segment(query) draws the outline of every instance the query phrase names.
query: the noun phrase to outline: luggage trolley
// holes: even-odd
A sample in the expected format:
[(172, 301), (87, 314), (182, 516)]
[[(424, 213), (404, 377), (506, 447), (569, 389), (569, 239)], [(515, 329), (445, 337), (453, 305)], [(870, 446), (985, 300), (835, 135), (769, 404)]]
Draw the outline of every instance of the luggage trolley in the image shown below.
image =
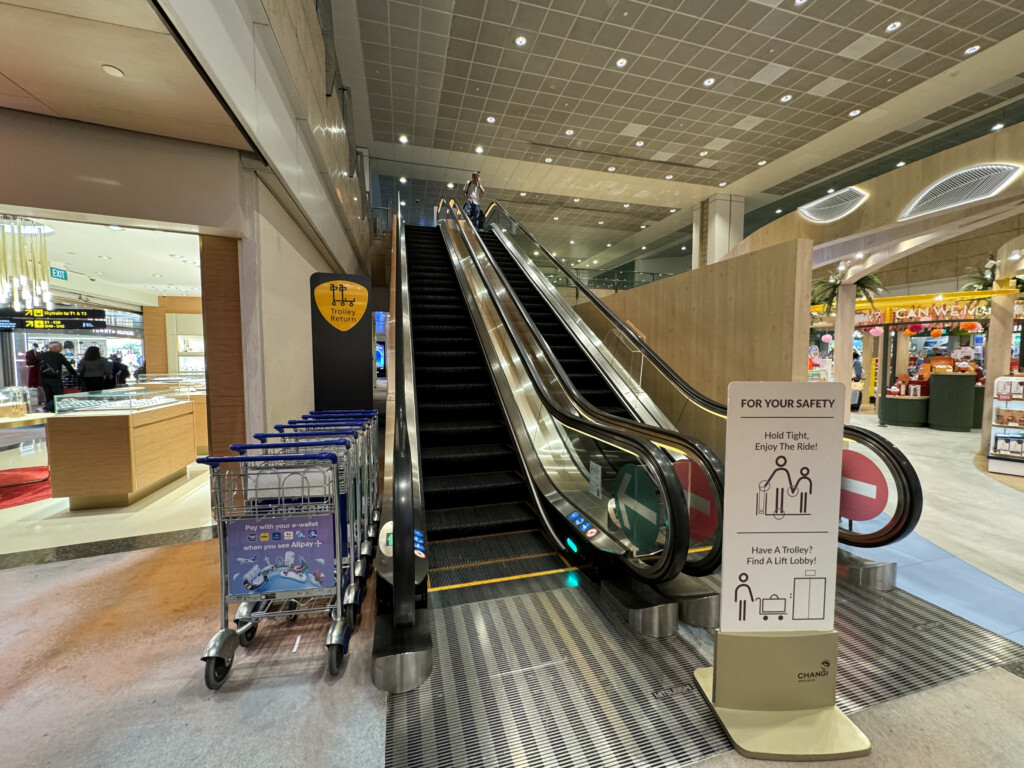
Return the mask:
[[(328, 439), (348, 439), (353, 445), (349, 464), (361, 465), (364, 445), (358, 430), (350, 428), (325, 427), (311, 428), (301, 431), (287, 425), (278, 425), (274, 428), (282, 430), (271, 433), (256, 433), (253, 438), (263, 445), (274, 444), (317, 441)], [(352, 528), (352, 540), (359, 557), (354, 562), (353, 575), (361, 585), (368, 576), (373, 554), (372, 544), (367, 544), (368, 522), (364, 497), (362, 473), (357, 469), (351, 471), (353, 508), (348, 518)]]
[[(271, 456), (203, 457), (197, 460), (209, 467), (211, 478), (211, 505), (218, 527), (221, 574), (221, 628), (204, 649), (205, 685), (212, 690), (220, 688), (230, 673), (237, 648), (252, 643), (259, 619), (273, 617), (295, 618), (298, 614), (328, 614), (332, 620), (325, 639), (329, 673), (337, 675), (353, 629), (341, 614), (345, 552), (344, 527), (336, 524), (340, 505), (336, 453), (322, 452)], [(260, 600), (238, 626), (229, 627), (228, 608), (231, 603), (251, 603), (256, 595)]]
[(370, 506), (374, 524), (378, 524), (381, 507), (379, 483), (379, 414), (377, 410), (370, 410), (348, 410), (312, 411), (302, 416), (303, 420), (332, 420), (354, 418), (365, 418), (368, 422), (367, 434), (369, 438), (370, 447), (368, 469), (369, 480), (368, 485)]
[[(360, 536), (356, 515), (357, 503), (353, 468), (350, 459), (351, 440), (346, 439), (330, 438), (298, 441), (284, 440), (245, 444), (234, 444), (229, 447), (241, 455), (283, 456), (311, 453), (331, 453), (337, 456), (337, 478), (339, 501), (337, 524), (341, 531), (341, 539), (345, 557), (340, 579), (343, 583), (343, 598), (342, 603), (345, 619), (354, 632), (356, 617), (361, 608), (365, 578), (356, 574), (352, 564), (358, 563)], [(236, 626), (249, 618), (258, 603), (250, 601), (240, 606), (235, 618)]]

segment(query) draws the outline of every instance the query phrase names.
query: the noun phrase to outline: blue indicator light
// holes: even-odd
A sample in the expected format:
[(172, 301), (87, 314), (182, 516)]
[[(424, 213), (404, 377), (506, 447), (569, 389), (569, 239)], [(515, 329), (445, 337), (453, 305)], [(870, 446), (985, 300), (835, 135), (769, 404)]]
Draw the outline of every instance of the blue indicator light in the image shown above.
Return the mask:
[(581, 517), (580, 513), (577, 511), (573, 511), (568, 517), (569, 522), (574, 522)]
[(592, 527), (592, 524), (586, 521), (582, 521), (579, 526), (579, 530), (584, 533)]
[(566, 538), (566, 542), (569, 548), (575, 553), (579, 551), (577, 546), (575, 542), (570, 538)]
[(572, 572), (567, 575), (567, 585), (570, 587), (577, 587), (579, 584), (579, 578), (577, 572)]

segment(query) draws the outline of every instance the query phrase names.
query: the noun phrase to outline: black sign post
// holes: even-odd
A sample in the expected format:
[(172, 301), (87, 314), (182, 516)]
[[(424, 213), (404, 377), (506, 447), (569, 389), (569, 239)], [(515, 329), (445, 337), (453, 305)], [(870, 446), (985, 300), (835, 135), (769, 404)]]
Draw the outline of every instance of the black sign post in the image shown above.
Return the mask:
[(367, 276), (317, 273), (310, 277), (310, 298), (314, 392), (314, 406), (316, 410), (355, 409), (369, 409), (373, 407), (374, 365), (374, 324), (369, 305), (371, 283)]

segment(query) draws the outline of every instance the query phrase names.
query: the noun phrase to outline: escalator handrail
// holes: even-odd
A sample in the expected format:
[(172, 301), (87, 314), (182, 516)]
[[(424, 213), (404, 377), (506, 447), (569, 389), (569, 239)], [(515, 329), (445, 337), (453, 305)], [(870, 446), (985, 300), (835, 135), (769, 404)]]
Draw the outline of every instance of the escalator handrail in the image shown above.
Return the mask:
[[(897, 485), (899, 501), (892, 518), (899, 519), (895, 535), (857, 537), (859, 546), (878, 546), (899, 540), (913, 530), (919, 520), (923, 506), (923, 494), (919, 477), (904, 453), (891, 442), (869, 430), (851, 425), (845, 425), (843, 434), (845, 440), (865, 445), (880, 456), (891, 471)], [(543, 245), (499, 203), (495, 202), (488, 209), (487, 218), (496, 207), (528, 237), (536, 249), (543, 253), (550, 263), (560, 270), (575, 287), (582, 292), (621, 333), (626, 336), (655, 367), (692, 402), (716, 415), (727, 417), (727, 405), (704, 395), (689, 384), (620, 319), (569, 270), (556, 259)]]
[[(665, 453), (646, 439), (628, 434), (622, 429), (586, 419), (566, 411), (554, 401), (542, 382), (543, 378), (537, 369), (523, 341), (515, 331), (504, 308), (498, 300), (493, 285), (482, 275), (488, 294), (545, 408), (564, 425), (585, 435), (622, 447), (638, 456), (643, 456), (654, 470), (670, 517), (668, 521), (668, 535), (662, 555), (656, 565), (642, 570), (633, 569), (634, 573), (651, 582), (662, 582), (674, 578), (682, 569), (688, 553), (689, 537), (689, 522), (688, 509), (681, 483)], [(476, 253), (459, 221), (463, 213), (452, 200), (447, 205), (466, 245), (475, 259)], [(523, 320), (532, 325), (532, 320), (526, 315)], [(637, 426), (631, 422), (624, 422), (630, 427)], [(515, 296), (509, 291), (510, 298), (515, 301)]]
[(416, 479), (420, 474), (414, 470), (419, 457), (413, 455), (409, 433), (409, 423), (416, 415), (415, 375), (414, 366), (406, 364), (412, 360), (412, 335), (409, 326), (410, 316), (407, 259), (405, 240), (405, 222), (399, 211), (394, 235), (397, 239), (396, 250), (396, 274), (393, 279), (398, 281), (396, 299), (394, 374), (396, 378), (393, 461), (392, 517), (393, 525), (393, 622), (396, 627), (410, 626), (415, 623), (416, 605), (416, 559), (413, 546), (415, 522), (423, 508), (422, 489)]

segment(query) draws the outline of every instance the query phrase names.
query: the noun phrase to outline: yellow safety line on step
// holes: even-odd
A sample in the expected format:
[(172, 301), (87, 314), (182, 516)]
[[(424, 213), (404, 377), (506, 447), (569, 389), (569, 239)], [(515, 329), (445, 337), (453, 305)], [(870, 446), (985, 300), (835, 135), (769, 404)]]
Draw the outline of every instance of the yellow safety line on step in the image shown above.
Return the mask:
[(706, 552), (712, 550), (713, 546), (706, 546), (704, 547), (692, 548), (687, 551), (690, 553), (695, 553)]
[(535, 573), (470, 582), (453, 585), (437, 587), (428, 587), (428, 592), (444, 591), (453, 589), (497, 583), (555, 574), (578, 570), (579, 569), (571, 568), (558, 569)]

